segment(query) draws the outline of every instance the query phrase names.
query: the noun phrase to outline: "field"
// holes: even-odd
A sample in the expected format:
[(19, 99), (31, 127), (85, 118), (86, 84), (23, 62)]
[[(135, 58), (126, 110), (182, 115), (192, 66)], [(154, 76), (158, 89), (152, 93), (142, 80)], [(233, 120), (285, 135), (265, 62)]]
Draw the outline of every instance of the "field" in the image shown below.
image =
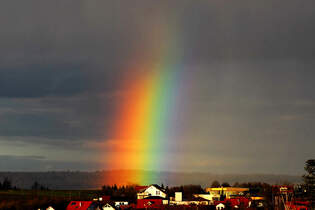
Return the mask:
[(91, 200), (95, 198), (99, 197), (100, 191), (96, 190), (48, 190), (44, 191), (28, 190), (9, 190), (7, 191), (0, 191), (0, 209), (23, 209), (25, 210), (30, 209), (34, 210), (35, 209), (45, 209), (49, 206), (53, 206), (56, 209), (65, 209), (68, 204), (71, 200)]

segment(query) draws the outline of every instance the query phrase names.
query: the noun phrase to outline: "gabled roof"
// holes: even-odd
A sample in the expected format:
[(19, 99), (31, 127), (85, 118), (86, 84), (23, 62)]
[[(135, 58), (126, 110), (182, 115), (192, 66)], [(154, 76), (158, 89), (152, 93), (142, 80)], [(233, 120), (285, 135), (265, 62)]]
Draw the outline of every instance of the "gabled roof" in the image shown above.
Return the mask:
[(110, 204), (106, 203), (103, 207), (103, 208), (114, 209)]
[(165, 193), (166, 193), (164, 189), (158, 185), (156, 184), (152, 184), (148, 186), (136, 186), (136, 188), (135, 188), (137, 192), (143, 192), (147, 189), (152, 186)]
[(224, 207), (226, 206), (222, 203), (217, 204), (216, 206)]
[(161, 191), (165, 193), (166, 193), (164, 189), (158, 185), (157, 184), (153, 184), (149, 186), (154, 186), (155, 187)]
[(137, 192), (141, 192), (148, 188), (150, 186), (136, 186), (135, 189)]
[(89, 208), (93, 202), (91, 201), (71, 201), (67, 207), (67, 210), (73, 210), (71, 209), (80, 210), (84, 210)]

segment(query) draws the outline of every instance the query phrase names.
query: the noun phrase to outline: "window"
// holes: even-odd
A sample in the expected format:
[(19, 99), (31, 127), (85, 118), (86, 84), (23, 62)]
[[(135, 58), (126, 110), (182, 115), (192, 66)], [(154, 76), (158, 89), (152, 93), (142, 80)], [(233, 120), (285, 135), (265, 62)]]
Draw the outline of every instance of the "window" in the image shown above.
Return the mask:
[(156, 191), (156, 195), (160, 195), (160, 191)]

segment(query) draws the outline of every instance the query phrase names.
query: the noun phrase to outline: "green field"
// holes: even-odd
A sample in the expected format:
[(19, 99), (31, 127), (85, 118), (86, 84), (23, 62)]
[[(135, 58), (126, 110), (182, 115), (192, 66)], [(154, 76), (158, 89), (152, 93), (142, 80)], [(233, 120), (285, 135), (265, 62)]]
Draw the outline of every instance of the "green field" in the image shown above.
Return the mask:
[(44, 190), (46, 191), (41, 190), (35, 191), (37, 190), (9, 190), (7, 191), (0, 191), (0, 209), (45, 209), (49, 206), (53, 206), (56, 209), (65, 209), (68, 203), (72, 200), (91, 200), (100, 196), (100, 190)]

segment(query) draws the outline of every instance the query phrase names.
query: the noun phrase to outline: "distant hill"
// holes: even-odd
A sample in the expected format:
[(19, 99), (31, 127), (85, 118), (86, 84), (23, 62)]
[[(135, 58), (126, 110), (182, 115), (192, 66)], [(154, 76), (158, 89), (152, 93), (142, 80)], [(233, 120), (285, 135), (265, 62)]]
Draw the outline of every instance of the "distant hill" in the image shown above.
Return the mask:
[[(153, 180), (143, 180), (141, 184), (150, 184), (150, 182), (154, 182), (158, 184), (162, 183), (166, 186), (183, 185), (193, 184), (200, 185), (204, 187), (209, 186), (214, 180), (218, 180), (220, 182), (229, 182), (231, 185), (237, 182), (241, 183), (246, 182), (265, 182), (271, 184), (296, 183), (301, 183), (302, 181), (301, 176), (264, 174), (222, 174), (200, 173), (172, 172), (139, 171), (120, 170), (106, 171), (84, 172), (77, 171), (51, 172), (0, 172), (0, 180), (2, 181), (5, 177), (9, 178), (14, 186), (25, 189), (31, 188), (32, 184), (36, 181), (41, 184), (51, 189), (100, 189), (103, 185), (112, 183), (116, 180), (123, 180), (123, 184), (139, 184), (125, 175), (128, 173), (144, 173), (148, 177), (159, 177)], [(104, 177), (108, 176), (115, 177), (115, 180), (106, 180)]]

